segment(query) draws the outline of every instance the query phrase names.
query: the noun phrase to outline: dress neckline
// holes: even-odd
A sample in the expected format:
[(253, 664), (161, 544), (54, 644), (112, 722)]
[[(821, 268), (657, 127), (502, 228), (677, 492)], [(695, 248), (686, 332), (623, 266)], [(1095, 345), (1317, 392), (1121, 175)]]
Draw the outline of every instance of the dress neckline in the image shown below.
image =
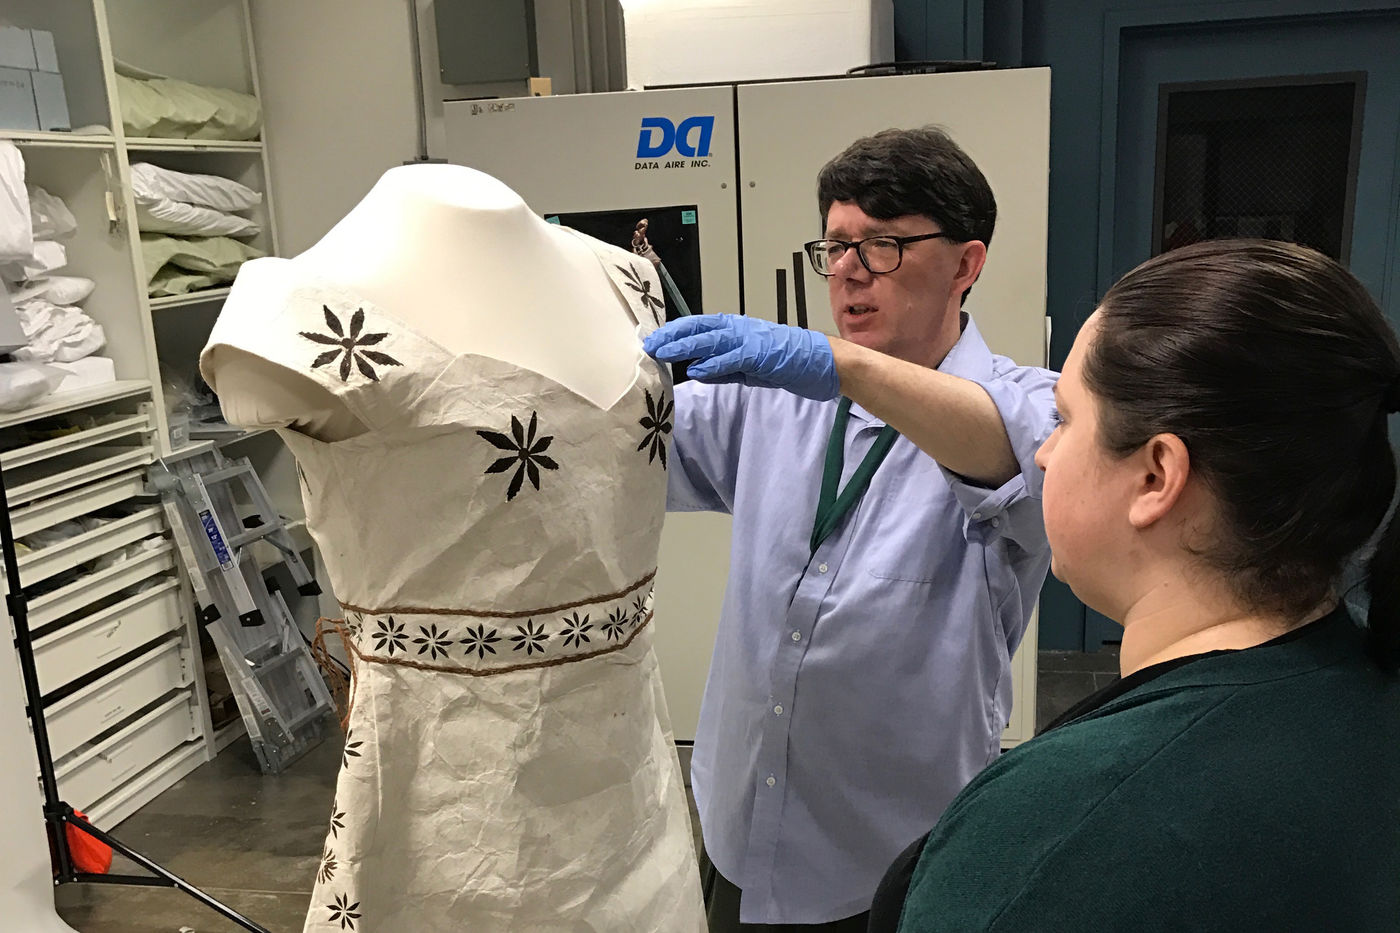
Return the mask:
[[(611, 413), (636, 390), (643, 377), (645, 363), (650, 359), (641, 349), (641, 339), (644, 335), (644, 326), (632, 301), (618, 281), (617, 272), (627, 276), (626, 283), (638, 293), (637, 301), (645, 302), (650, 291), (632, 284), (632, 277), (620, 266), (615, 273), (606, 259), (586, 236), (568, 227), (560, 228), (582, 239), (606, 276), (615, 296), (633, 322), (633, 331), (638, 339), (631, 377), (619, 393), (607, 405), (601, 405), (588, 398), (566, 383), (530, 367), (498, 357), (470, 351), (454, 351), (435, 339), (421, 332), (400, 317), (361, 295), (353, 289), (321, 276), (298, 271), (294, 276), (293, 291), (317, 291), (324, 289), (362, 310), (370, 310), (377, 317), (397, 325), (402, 332), (437, 351), (447, 360), (483, 360), (509, 367), (556, 387), (590, 408), (605, 413)], [(292, 259), (280, 259), (291, 267)], [(636, 281), (646, 283), (638, 274)]]

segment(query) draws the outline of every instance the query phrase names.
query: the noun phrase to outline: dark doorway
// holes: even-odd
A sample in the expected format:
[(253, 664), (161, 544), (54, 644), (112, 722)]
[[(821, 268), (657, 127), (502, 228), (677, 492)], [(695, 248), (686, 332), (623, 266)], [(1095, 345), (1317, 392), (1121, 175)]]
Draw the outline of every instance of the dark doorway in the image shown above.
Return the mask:
[(1349, 260), (1365, 83), (1364, 73), (1227, 82), (1160, 85), (1152, 254), (1202, 240), (1241, 236), (1283, 240), (1310, 246), (1344, 263)]

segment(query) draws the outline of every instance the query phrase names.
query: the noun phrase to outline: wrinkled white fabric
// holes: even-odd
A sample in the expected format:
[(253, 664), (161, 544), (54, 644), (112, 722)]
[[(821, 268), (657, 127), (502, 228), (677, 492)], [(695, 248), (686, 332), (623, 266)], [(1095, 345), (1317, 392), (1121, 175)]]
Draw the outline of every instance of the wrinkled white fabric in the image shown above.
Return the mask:
[[(346, 614), (357, 678), (330, 826), (307, 917), (305, 933), (461, 933), (575, 933), (701, 933), (705, 927), (691, 828), (652, 641), (651, 589), (664, 510), (672, 391), (667, 373), (639, 350), (633, 385), (606, 410), (543, 376), (499, 360), (445, 350), (381, 309), (333, 286), (299, 279), (289, 260), (281, 287), (260, 274), (258, 299), (226, 304), (201, 359), (202, 375), (218, 393), (221, 367), (247, 366), (296, 372), (335, 396), (368, 430), (349, 440), (323, 443), (276, 422), (245, 427), (276, 427), (298, 460), (308, 524)], [(610, 275), (618, 306), (645, 334), (662, 321), (652, 264), (585, 237)]]
[(30, 344), (13, 352), (14, 359), (42, 362), (72, 362), (91, 355), (99, 350), (106, 342), (103, 327), (78, 308), (59, 306), (42, 299), (32, 299), (15, 306), (21, 327)]
[(55, 275), (34, 279), (24, 283), (11, 290), (11, 299), (16, 305), (36, 298), (40, 298), (58, 305), (74, 305), (80, 303), (90, 296), (96, 286), (94, 280), (77, 276), (61, 276)]
[(12, 142), (0, 139), (0, 262), (19, 261), (27, 260), (32, 254), (34, 243), (30, 217), (29, 198), (25, 183), (25, 166), (21, 152)]
[(140, 196), (135, 200), (138, 229), (142, 232), (151, 232), (190, 236), (220, 236), (245, 237), (257, 235), (261, 229), (257, 223), (247, 218), (210, 208), (177, 202), (169, 199)]
[(43, 363), (17, 361), (0, 363), (0, 411), (17, 411), (29, 407), (54, 391), (63, 378), (63, 372)]
[(134, 195), (138, 198), (167, 199), (182, 203), (228, 212), (233, 212), (251, 209), (261, 203), (261, 193), (230, 179), (212, 175), (180, 172), (147, 163), (135, 163), (130, 168)]
[(65, 266), (67, 261), (65, 247), (59, 242), (47, 240), (36, 240), (33, 244), (31, 255), (25, 258), (0, 264), (0, 277), (9, 282), (24, 282), (44, 276)]
[(77, 232), (77, 220), (63, 200), (37, 185), (29, 185), (28, 190), (33, 237), (39, 240), (56, 240), (69, 238)]

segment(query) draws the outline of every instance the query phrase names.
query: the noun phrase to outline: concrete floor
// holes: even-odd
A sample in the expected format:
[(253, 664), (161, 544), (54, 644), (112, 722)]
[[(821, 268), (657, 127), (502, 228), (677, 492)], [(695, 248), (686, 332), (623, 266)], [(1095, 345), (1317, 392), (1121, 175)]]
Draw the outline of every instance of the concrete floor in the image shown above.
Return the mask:
[[(301, 930), (324, 840), (341, 749), (334, 735), (278, 776), (262, 776), (247, 739), (239, 740), (111, 831), (122, 842), (275, 933)], [(55, 891), (59, 915), (80, 933), (179, 933), (184, 927), (197, 933), (232, 933), (243, 930), (181, 892), (169, 889), (71, 884)], [(140, 871), (118, 857), (112, 871)]]
[[(279, 776), (262, 776), (246, 739), (240, 740), (112, 830), (119, 840), (275, 933), (300, 932), (321, 853), (341, 750), (333, 736)], [(59, 887), (55, 896), (61, 917), (81, 933), (235, 933), (242, 929), (175, 889), (74, 885)], [(1091, 655), (1074, 652), (1041, 652), (1037, 710), (1037, 728), (1116, 676), (1117, 655), (1106, 651)], [(112, 871), (136, 873), (140, 870), (118, 858)]]

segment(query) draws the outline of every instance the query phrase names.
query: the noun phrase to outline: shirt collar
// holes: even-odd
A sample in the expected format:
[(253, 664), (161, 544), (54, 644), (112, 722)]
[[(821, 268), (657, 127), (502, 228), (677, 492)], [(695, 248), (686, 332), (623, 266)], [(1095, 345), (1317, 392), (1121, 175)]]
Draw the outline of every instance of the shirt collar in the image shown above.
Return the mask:
[[(993, 356), (968, 312), (960, 312), (963, 320), (963, 330), (958, 340), (936, 369), (947, 374), (975, 381), (983, 381), (990, 378), (993, 372)], [(885, 423), (857, 404), (851, 403), (851, 416), (870, 426), (882, 427)]]

